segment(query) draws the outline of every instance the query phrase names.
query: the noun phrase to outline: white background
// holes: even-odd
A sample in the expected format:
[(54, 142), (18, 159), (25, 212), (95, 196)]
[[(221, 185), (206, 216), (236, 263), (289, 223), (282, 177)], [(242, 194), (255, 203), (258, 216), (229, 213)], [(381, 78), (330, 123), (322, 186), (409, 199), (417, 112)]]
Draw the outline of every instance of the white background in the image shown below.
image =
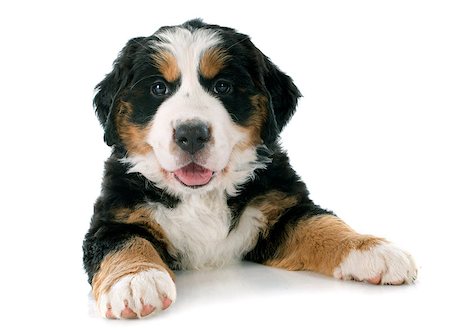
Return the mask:
[[(0, 331), (14, 332), (26, 329), (94, 332), (155, 331), (278, 331), (288, 329), (305, 332), (330, 330), (340, 332), (448, 331), (449, 267), (449, 209), (450, 15), (445, 1), (237, 1), (148, 1), (90, 2), (5, 1), (0, 5), (1, 193)], [(89, 286), (82, 268), (81, 242), (89, 224), (93, 203), (99, 193), (104, 161), (110, 151), (102, 141), (102, 132), (92, 108), (93, 88), (111, 68), (112, 61), (129, 38), (151, 34), (162, 25), (178, 24), (197, 16), (208, 22), (234, 27), (251, 36), (255, 44), (294, 79), (304, 95), (296, 115), (281, 137), (293, 164), (308, 185), (313, 199), (324, 207), (332, 209), (358, 231), (386, 237), (413, 253), (420, 268), (418, 282), (413, 286), (385, 287), (338, 281), (315, 274), (302, 272), (285, 272), (256, 265), (246, 265), (208, 272), (185, 272), (178, 276), (178, 302), (161, 315), (144, 321), (108, 321), (94, 317), (89, 300)]]

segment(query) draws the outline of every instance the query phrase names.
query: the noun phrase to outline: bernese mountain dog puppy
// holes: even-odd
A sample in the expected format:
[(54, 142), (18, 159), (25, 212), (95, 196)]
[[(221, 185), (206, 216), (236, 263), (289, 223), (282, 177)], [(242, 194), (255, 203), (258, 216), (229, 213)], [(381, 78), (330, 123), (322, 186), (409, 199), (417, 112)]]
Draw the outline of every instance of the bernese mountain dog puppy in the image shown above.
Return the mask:
[(353, 230), (331, 211), (321, 208), (310, 199), (306, 186), (290, 165), (287, 155), (278, 142), (280, 132), (294, 113), (300, 93), (290, 77), (284, 73), (253, 45), (248, 36), (229, 28), (206, 24), (199, 20), (192, 20), (179, 26), (163, 27), (152, 36), (131, 39), (120, 53), (111, 72), (98, 85), (94, 101), (97, 115), (104, 130), (104, 139), (112, 149), (111, 157), (106, 162), (101, 194), (95, 205), (93, 218), (83, 244), (84, 264), (100, 314), (108, 318), (141, 318), (168, 308), (176, 300), (175, 271), (219, 267), (242, 259), (288, 270), (308, 270), (347, 280), (351, 279), (376, 284), (400, 284), (413, 282), (417, 273), (416, 265), (409, 254), (381, 238), (359, 234)]

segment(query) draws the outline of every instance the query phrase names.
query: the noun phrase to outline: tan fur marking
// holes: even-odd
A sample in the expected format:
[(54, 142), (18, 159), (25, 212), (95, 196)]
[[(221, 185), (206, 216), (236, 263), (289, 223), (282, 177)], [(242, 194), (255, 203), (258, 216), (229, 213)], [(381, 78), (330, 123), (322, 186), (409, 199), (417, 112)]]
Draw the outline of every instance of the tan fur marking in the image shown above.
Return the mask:
[(99, 271), (95, 275), (92, 282), (93, 294), (96, 300), (98, 300), (101, 294), (109, 291), (112, 286), (121, 278), (130, 274), (135, 274), (153, 268), (167, 271), (174, 281), (175, 275), (162, 260), (157, 252), (147, 240), (136, 237), (128, 242), (126, 245), (119, 250), (106, 256), (101, 263)]
[(215, 77), (224, 67), (226, 63), (230, 58), (230, 56), (223, 49), (219, 48), (211, 48), (206, 50), (203, 55), (200, 61), (199, 66), (200, 73), (203, 77), (207, 79), (211, 79)]
[(269, 231), (272, 227), (278, 220), (285, 211), (287, 209), (294, 206), (297, 202), (297, 197), (291, 196), (279, 191), (272, 191), (261, 196), (254, 198), (249, 204), (249, 206), (254, 207), (260, 210), (263, 214), (266, 219), (266, 225), (262, 232), (263, 237), (267, 237)]
[(238, 128), (246, 134), (246, 139), (237, 144), (237, 148), (241, 150), (245, 150), (251, 147), (257, 146), (262, 143), (261, 133), (263, 126), (266, 121), (268, 114), (268, 100), (266, 96), (260, 95), (256, 95), (251, 97), (251, 101), (254, 110), (252, 114), (246, 123), (243, 127), (239, 126)]
[(166, 81), (170, 82), (174, 82), (180, 78), (181, 73), (174, 55), (168, 51), (161, 51), (161, 52), (154, 54), (152, 57), (154, 64), (158, 69), (163, 76)]
[(139, 207), (139, 206), (135, 208), (125, 208), (117, 209), (115, 212), (115, 218), (121, 222), (128, 223), (145, 223), (149, 221), (153, 221), (153, 215), (151, 210), (145, 207)]
[(132, 105), (129, 103), (121, 101), (119, 106), (119, 110), (116, 119), (116, 126), (118, 133), (126, 147), (129, 153), (143, 155), (148, 154), (153, 148), (145, 141), (151, 128), (151, 122), (145, 126), (134, 124), (130, 122), (130, 117), (133, 111)]
[(358, 234), (341, 220), (333, 215), (318, 215), (298, 223), (290, 232), (288, 238), (278, 251), (276, 258), (265, 263), (266, 265), (273, 266), (290, 270), (307, 270), (322, 273), (328, 275), (332, 275), (334, 270), (349, 253), (352, 249), (366, 250), (376, 245), (381, 243), (382, 239), (367, 235)]
[(169, 253), (175, 254), (176, 251), (168, 239), (166, 234), (160, 225), (155, 221), (152, 210), (147, 207), (138, 207), (140, 206), (131, 209), (129, 208), (123, 208), (115, 210), (115, 215), (116, 219), (120, 222), (130, 224), (139, 224), (145, 226), (157, 240), (165, 244)]

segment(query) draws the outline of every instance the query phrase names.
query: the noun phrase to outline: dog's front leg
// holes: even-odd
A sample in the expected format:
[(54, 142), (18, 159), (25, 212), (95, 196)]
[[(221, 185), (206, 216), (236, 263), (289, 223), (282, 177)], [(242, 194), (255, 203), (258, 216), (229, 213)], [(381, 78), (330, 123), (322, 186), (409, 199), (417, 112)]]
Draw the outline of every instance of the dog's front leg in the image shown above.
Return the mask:
[[(129, 239), (115, 250), (110, 252), (104, 256), (98, 269), (92, 279), (92, 291), (99, 311), (102, 316), (111, 319), (120, 318), (127, 319), (144, 317), (169, 307), (176, 299), (176, 292), (173, 273), (162, 260), (158, 253), (149, 241), (140, 237), (134, 237)], [(89, 247), (93, 256), (101, 255), (98, 244), (99, 240), (95, 236), (86, 240), (85, 246)]]
[[(266, 238), (260, 239), (259, 243), (253, 252), (249, 253), (248, 258), (272, 266), (292, 270), (307, 270), (317, 272), (345, 280), (351, 279), (368, 282), (374, 284), (394, 284), (411, 283), (416, 278), (417, 268), (411, 255), (388, 242), (380, 238), (358, 234), (336, 216), (329, 214), (321, 214), (303, 218), (296, 218), (290, 217), (289, 221), (282, 218), (276, 223)], [(263, 247), (274, 250), (264, 254), (259, 250)]]

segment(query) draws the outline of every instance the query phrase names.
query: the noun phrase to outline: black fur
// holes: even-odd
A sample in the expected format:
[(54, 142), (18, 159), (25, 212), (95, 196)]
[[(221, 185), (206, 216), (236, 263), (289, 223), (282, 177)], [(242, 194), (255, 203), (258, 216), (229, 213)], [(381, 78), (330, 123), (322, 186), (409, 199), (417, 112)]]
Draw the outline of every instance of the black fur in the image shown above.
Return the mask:
[(140, 47), (143, 38), (135, 38), (130, 40), (120, 53), (114, 64), (113, 70), (95, 87), (98, 91), (94, 99), (94, 104), (96, 109), (96, 113), (99, 119), (101, 124), (105, 130), (105, 142), (110, 146), (111, 146), (119, 142), (116, 130), (113, 121), (113, 107), (116, 103), (117, 98), (120, 94), (122, 90), (130, 81), (130, 73), (132, 69), (135, 55)]

